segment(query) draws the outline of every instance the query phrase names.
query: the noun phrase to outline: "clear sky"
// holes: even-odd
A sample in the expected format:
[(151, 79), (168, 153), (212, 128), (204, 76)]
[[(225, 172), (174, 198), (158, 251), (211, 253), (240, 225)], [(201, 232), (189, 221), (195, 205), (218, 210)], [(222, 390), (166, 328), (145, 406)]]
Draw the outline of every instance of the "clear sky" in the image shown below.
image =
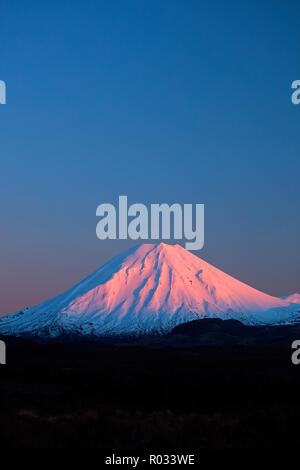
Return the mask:
[(7, 105), (0, 105), (0, 196), (1, 200), (0, 265), (0, 315), (40, 302), (69, 288), (116, 254), (133, 245), (131, 241), (101, 241), (96, 238), (96, 207), (103, 202), (117, 203), (118, 195), (127, 194), (130, 202), (205, 203), (205, 247), (196, 254), (237, 278), (273, 295), (284, 295), (300, 290), (300, 184), (300, 107), (291, 103), (291, 82), (300, 78), (300, 1), (236, 1), (154, 0), (146, 2), (138, 0), (30, 1), (2, 0), (0, 6), (0, 79), (7, 83)]

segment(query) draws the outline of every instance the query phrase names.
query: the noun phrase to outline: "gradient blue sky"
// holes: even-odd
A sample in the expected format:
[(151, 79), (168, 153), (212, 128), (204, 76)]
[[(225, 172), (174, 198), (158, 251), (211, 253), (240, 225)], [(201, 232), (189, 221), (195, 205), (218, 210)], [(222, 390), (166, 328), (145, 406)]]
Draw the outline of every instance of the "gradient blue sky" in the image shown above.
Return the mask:
[(0, 313), (4, 314), (42, 301), (69, 288), (114, 255), (130, 246), (133, 242), (101, 241), (96, 238), (96, 206), (103, 202), (117, 202), (118, 194), (127, 194), (130, 202), (204, 203), (206, 207), (205, 248), (196, 254), (237, 278), (271, 294), (282, 295), (300, 290), (300, 196), (299, 181), (300, 159), (300, 107), (291, 104), (291, 81), (300, 78), (300, 5), (298, 1), (155, 1), (28, 1), (2, 0), (0, 6), (0, 78), (7, 82), (7, 106), (0, 105), (1, 173)]

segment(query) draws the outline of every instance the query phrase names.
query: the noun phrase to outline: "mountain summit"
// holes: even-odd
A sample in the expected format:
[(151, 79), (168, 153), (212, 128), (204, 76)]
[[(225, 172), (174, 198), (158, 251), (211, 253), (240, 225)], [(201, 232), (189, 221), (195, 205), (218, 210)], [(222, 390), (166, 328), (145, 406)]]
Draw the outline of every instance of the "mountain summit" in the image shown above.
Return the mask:
[(287, 299), (273, 297), (248, 286), (219, 270), (178, 245), (169, 245), (160, 243), (140, 245), (114, 258), (84, 280), (64, 293), (35, 307), (11, 314), (0, 318), (0, 333), (14, 335), (32, 334), (40, 336), (58, 336), (62, 334), (77, 334), (101, 336), (106, 335), (128, 335), (163, 334), (168, 332), (175, 326), (195, 319), (208, 318), (236, 319), (246, 324), (271, 324), (294, 321), (300, 313), (300, 305), (291, 302)]

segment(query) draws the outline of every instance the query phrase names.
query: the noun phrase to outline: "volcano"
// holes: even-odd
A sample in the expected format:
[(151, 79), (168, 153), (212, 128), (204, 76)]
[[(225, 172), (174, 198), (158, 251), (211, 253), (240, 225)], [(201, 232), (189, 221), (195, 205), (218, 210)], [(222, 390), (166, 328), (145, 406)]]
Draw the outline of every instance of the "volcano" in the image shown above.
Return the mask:
[(178, 245), (159, 244), (142, 244), (114, 258), (84, 280), (64, 293), (39, 305), (0, 318), (0, 334), (9, 335), (34, 335), (44, 337), (53, 337), (76, 334), (100, 337), (102, 336), (164, 334), (168, 333), (176, 326), (192, 320), (207, 318), (236, 319), (245, 324), (268, 324), (291, 323), (300, 318), (300, 304), (292, 303), (287, 299), (270, 296), (247, 285), (226, 274)]

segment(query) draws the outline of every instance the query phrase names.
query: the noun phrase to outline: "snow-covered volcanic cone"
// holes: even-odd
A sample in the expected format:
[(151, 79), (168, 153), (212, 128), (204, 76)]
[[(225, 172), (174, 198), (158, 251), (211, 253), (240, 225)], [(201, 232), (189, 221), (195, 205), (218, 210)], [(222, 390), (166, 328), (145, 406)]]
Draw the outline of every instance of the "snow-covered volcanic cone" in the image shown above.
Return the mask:
[(76, 333), (92, 335), (147, 334), (162, 334), (168, 332), (175, 326), (185, 322), (206, 317), (233, 318), (248, 324), (266, 324), (295, 321), (300, 311), (300, 305), (291, 302), (287, 299), (273, 297), (250, 287), (226, 274), (179, 246), (161, 243), (140, 245), (114, 258), (84, 280), (66, 292), (37, 306), (0, 318), (0, 333), (12, 335), (32, 334), (55, 337), (59, 335)]

